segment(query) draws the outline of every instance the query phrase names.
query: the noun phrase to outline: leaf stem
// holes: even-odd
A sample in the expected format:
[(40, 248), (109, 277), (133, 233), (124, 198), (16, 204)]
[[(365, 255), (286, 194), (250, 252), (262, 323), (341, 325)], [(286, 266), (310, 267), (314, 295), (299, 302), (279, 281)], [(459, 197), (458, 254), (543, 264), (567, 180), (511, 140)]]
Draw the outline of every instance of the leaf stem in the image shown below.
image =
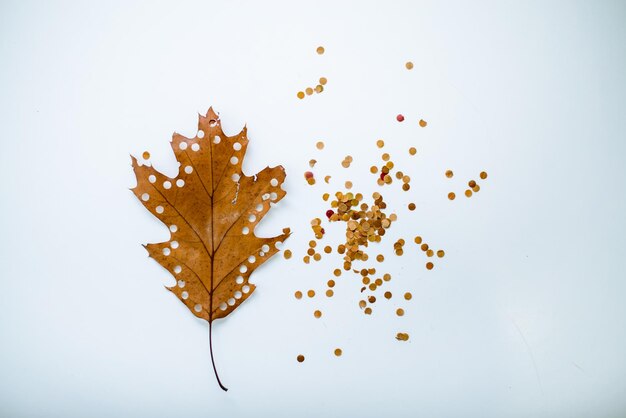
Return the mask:
[(225, 391), (229, 390), (221, 383), (215, 364), (212, 346), (212, 322), (213, 321), (209, 322), (209, 343), (211, 359), (212, 364), (215, 375), (218, 383), (221, 389)]

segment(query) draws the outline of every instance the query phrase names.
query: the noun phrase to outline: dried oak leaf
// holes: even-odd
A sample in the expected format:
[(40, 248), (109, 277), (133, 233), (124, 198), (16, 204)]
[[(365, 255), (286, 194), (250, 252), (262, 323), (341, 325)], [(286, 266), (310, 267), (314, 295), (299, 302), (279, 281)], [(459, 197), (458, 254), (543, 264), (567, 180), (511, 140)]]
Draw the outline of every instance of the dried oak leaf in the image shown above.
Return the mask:
[(136, 158), (131, 156), (138, 185), (132, 190), (145, 207), (169, 228), (171, 235), (169, 241), (145, 245), (149, 255), (171, 273), (176, 279), (176, 285), (167, 288), (178, 297), (194, 315), (209, 322), (209, 340), (212, 364), (219, 386), (226, 391), (218, 376), (213, 357), (211, 331), (213, 321), (227, 316), (254, 292), (256, 286), (248, 281), (251, 273), (278, 251), (275, 243), (284, 241), (290, 234), (289, 228), (283, 229), (283, 234), (268, 239), (254, 236), (254, 229), (270, 208), (270, 204), (280, 201), (286, 194), (280, 187), (286, 177), (283, 166), (267, 167), (252, 177), (242, 173), (242, 164), (248, 143), (246, 127), (238, 134), (230, 137), (223, 133), (218, 115), (210, 108), (205, 116), (199, 115), (198, 135), (190, 139), (174, 132), (171, 145), (180, 166), (178, 176), (171, 179), (148, 165), (139, 165)]

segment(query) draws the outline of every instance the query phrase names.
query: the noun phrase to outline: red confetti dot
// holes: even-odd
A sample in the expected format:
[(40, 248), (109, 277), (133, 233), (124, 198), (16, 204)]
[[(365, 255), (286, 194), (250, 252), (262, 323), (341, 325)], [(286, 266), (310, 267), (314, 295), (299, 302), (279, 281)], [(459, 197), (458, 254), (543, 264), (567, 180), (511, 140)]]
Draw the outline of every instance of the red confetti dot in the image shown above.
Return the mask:
[(329, 210), (326, 211), (326, 215), (329, 219), (334, 213), (334, 211), (329, 209)]
[(321, 230), (322, 235), (323, 234), (325, 234), (325, 230), (323, 227)]
[(314, 176), (312, 172), (308, 171), (304, 173), (305, 178), (308, 179), (313, 178), (313, 176)]
[(387, 174), (383, 172), (381, 172), (380, 177), (380, 179), (384, 181), (384, 179)]
[(398, 122), (400, 122), (404, 121), (404, 116), (402, 114), (398, 114), (396, 118)]

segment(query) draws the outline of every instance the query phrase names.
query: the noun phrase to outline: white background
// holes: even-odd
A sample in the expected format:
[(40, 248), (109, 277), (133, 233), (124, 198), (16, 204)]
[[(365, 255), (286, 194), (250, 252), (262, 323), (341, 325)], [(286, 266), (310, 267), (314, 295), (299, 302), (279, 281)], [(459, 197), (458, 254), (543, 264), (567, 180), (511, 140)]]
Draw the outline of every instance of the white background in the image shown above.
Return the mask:
[[(625, 190), (626, 5), (622, 2), (310, 2), (256, 2), (88, 3), (3, 1), (0, 6), (0, 218), (0, 415), (10, 417), (215, 417), (219, 416), (404, 417), (617, 417), (626, 415)], [(141, 206), (127, 188), (135, 186), (129, 155), (150, 150), (155, 166), (174, 176), (177, 168), (168, 145), (173, 131), (194, 136), (197, 117), (211, 105), (220, 112), (224, 129), (232, 135), (247, 124), (251, 141), (244, 169), (251, 175), (267, 165), (285, 165), (287, 197), (266, 217), (256, 234), (269, 236), (289, 225), (295, 233), (285, 245), (296, 253), (289, 262), (278, 255), (252, 275), (258, 288), (250, 300), (214, 328), (216, 362), (228, 393), (218, 389), (210, 365), (206, 323), (196, 319), (162, 286), (173, 281), (139, 244), (167, 239), (166, 229)], [(385, 251), (388, 259), (379, 270), (392, 272), (393, 301), (379, 301), (371, 318), (358, 311), (358, 284), (342, 275), (332, 299), (294, 300), (293, 291), (314, 288), (321, 294), (339, 259), (326, 256), (320, 264), (305, 266), (301, 259), (310, 235), (309, 220), (324, 213), (321, 193), (338, 191), (346, 178), (367, 196), (376, 189), (367, 168), (379, 161), (378, 138), (383, 138), (396, 166), (413, 178), (410, 194), (393, 187), (381, 191), (400, 219), (370, 255)], [(447, 254), (429, 273), (411, 238), (419, 234)], [(308, 187), (301, 176), (310, 158), (318, 159), (317, 178), (332, 174), (333, 184)], [(476, 197), (462, 197), (463, 185), (483, 170), (490, 174)], [(324, 76), (329, 80), (324, 93), (299, 101), (295, 93)], [(404, 257), (396, 257), (388, 251), (399, 236), (407, 240)], [(326, 226), (329, 242), (338, 243), (343, 233), (339, 225)], [(347, 153), (355, 158), (350, 170), (341, 169), (340, 162)], [(398, 330), (410, 333), (410, 342), (400, 343), (393, 338)], [(398, 297), (406, 289), (415, 295), (409, 303)], [(402, 319), (392, 313), (400, 305), (408, 312)], [(442, 175), (449, 167), (457, 173), (451, 181)], [(445, 198), (451, 189), (460, 196), (452, 203)], [(323, 139), (327, 147), (320, 153), (313, 144)], [(407, 147), (416, 146), (419, 154), (409, 159)], [(335, 346), (344, 349), (341, 359), (331, 355)], [(313, 319), (313, 309), (323, 309), (323, 319)], [(405, 210), (410, 200), (418, 204), (415, 213)], [(426, 129), (417, 127), (420, 117), (430, 122)], [(314, 52), (319, 44), (327, 49), (322, 57)], [(408, 59), (416, 64), (411, 72), (403, 67)], [(394, 120), (399, 112), (408, 118), (401, 124)], [(307, 358), (301, 365), (294, 360), (300, 352)]]

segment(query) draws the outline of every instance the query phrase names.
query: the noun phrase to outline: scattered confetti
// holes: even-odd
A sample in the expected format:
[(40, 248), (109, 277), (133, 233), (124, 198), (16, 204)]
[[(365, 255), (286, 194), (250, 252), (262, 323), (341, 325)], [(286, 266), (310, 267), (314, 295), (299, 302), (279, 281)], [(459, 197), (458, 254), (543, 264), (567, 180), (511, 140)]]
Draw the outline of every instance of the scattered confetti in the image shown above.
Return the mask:
[(398, 114), (396, 117), (396, 119), (399, 123), (400, 122), (404, 121), (405, 118), (404, 117), (402, 114)]
[(425, 120), (421, 119), (420, 118), (419, 125), (421, 127), (425, 127), (427, 126), (427, 122)]
[(297, 356), (297, 360), (300, 364), (301, 363), (305, 360), (305, 357), (301, 354)]
[(325, 50), (326, 49), (322, 46), (318, 46), (320, 47), (317, 47), (316, 52), (320, 55), (324, 54)]
[(407, 61), (405, 65), (406, 69), (411, 70), (413, 69), (414, 65), (411, 61)]

